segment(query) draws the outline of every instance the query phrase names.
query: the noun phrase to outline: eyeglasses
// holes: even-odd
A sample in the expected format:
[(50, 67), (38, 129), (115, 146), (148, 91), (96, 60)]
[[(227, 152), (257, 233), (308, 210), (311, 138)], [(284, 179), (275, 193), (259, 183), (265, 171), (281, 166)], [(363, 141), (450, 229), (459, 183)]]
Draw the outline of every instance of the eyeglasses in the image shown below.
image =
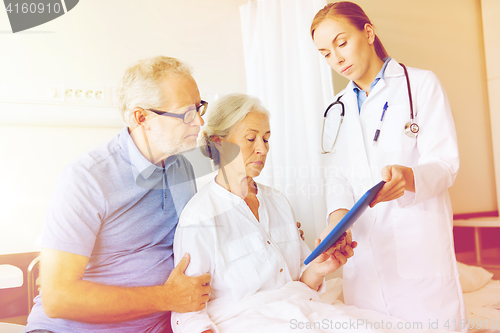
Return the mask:
[[(194, 105), (187, 106), (188, 109), (189, 110), (181, 114), (171, 112), (161, 111), (153, 109), (147, 109), (147, 110), (155, 113), (162, 116), (166, 116), (178, 118), (183, 119), (184, 124), (188, 124), (192, 122), (195, 118), (197, 113), (199, 112), (200, 116), (204, 115), (208, 106), (208, 102), (202, 100), (199, 106), (192, 104)], [(172, 111), (174, 111), (181, 110), (179, 109), (175, 110)], [(182, 109), (185, 107), (181, 108)]]

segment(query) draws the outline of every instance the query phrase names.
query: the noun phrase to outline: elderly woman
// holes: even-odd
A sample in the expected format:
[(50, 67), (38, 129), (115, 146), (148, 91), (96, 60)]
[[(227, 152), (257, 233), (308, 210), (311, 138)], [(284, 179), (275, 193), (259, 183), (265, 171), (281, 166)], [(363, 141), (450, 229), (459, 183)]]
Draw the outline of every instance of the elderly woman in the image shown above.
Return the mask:
[(340, 323), (346, 328), (360, 318), (364, 320), (392, 322), (395, 328), (399, 320), (368, 310), (361, 310), (343, 305), (330, 305), (320, 302), (318, 290), (324, 289), (324, 277), (339, 268), (353, 253), (352, 247), (344, 242), (345, 247), (330, 254), (323, 253), (306, 267), (302, 262), (311, 252), (299, 236), (292, 210), (285, 196), (270, 188), (257, 183), (254, 179), (260, 174), (265, 164), (269, 147), (270, 129), (268, 112), (257, 99), (245, 95), (237, 94), (222, 98), (210, 112), (204, 130), (205, 152), (220, 168), (214, 180), (195, 195), (181, 214), (174, 241), (175, 261), (179, 262), (185, 253), (189, 253), (191, 259), (185, 273), (190, 276), (210, 273), (212, 292), (206, 308), (199, 312), (183, 313), (172, 313), (172, 327), (175, 332), (282, 332), (297, 328), (305, 328), (306, 323), (317, 322), (331, 318), (331, 325), (315, 332), (331, 331)]

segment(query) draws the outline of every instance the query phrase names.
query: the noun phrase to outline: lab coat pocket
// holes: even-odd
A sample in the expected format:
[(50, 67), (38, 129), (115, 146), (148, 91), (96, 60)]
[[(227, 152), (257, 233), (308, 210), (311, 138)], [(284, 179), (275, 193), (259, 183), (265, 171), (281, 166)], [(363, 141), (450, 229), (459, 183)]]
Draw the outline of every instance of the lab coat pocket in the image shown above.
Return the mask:
[(402, 278), (409, 279), (433, 278), (445, 275), (449, 275), (453, 272), (450, 252), (451, 248), (450, 238), (446, 236), (448, 232), (447, 218), (442, 214), (437, 212), (431, 212), (419, 210), (397, 210), (393, 215), (393, 226), (395, 238), (397, 265), (397, 272)]
[(221, 257), (223, 258), (224, 264), (221, 271), (221, 275), (227, 287), (233, 294), (234, 299), (240, 299), (243, 297), (251, 295), (257, 291), (261, 287), (262, 273), (262, 267), (266, 259), (266, 255), (264, 252), (264, 240), (260, 234), (251, 234), (242, 238), (228, 242), (221, 246), (220, 251)]
[(397, 104), (395, 105), (389, 106), (381, 126), (381, 132), (378, 139), (377, 144), (378, 151), (377, 155), (383, 160), (385, 164), (401, 164), (406, 162), (407, 158), (411, 156), (412, 151), (416, 149), (416, 138), (411, 138), (405, 134), (405, 125), (409, 120), (409, 108), (407, 104)]
[(274, 241), (279, 248), (285, 260), (292, 278), (293, 280), (297, 280), (300, 276), (300, 258), (301, 252), (300, 248), (299, 233), (298, 229), (294, 223), (289, 225), (272, 228), (270, 230), (271, 239)]

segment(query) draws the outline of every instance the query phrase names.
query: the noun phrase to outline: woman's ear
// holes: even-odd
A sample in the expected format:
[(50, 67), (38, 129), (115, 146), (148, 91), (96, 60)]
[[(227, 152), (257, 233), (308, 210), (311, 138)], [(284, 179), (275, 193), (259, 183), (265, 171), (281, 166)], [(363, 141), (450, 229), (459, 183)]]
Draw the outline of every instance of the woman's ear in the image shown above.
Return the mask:
[(372, 25), (368, 23), (366, 23), (364, 27), (365, 35), (366, 33), (367, 40), (369, 44), (373, 44), (375, 40), (375, 33), (374, 29)]
[(222, 139), (218, 136), (214, 136), (216, 135), (212, 136), (212, 142), (214, 143), (215, 147), (219, 152), (219, 154), (220, 154), (222, 147)]

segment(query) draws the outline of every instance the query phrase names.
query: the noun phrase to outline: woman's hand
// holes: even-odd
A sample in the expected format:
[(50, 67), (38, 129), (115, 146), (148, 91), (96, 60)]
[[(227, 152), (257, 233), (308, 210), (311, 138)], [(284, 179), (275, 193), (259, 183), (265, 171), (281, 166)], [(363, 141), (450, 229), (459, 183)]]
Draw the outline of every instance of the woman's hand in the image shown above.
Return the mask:
[[(315, 272), (320, 276), (326, 276), (326, 275), (334, 272), (346, 263), (348, 258), (352, 257), (354, 253), (353, 249), (357, 247), (357, 242), (352, 242), (352, 235), (350, 229), (345, 233), (326, 251), (321, 254), (315, 259), (311, 262), (315, 268)], [(321, 241), (320, 239), (316, 239), (315, 244), (315, 248), (319, 245)]]
[[(348, 229), (346, 233), (346, 244), (351, 246), (352, 249), (356, 248), (357, 244), (357, 242), (352, 240), (352, 234), (351, 229)], [(349, 259), (352, 256), (348, 256)]]
[(338, 209), (330, 214), (328, 220), (329, 224), (328, 225), (322, 232), (320, 236), (321, 239), (323, 240), (337, 225), (348, 212), (350, 210), (344, 209)]
[(357, 242), (352, 240), (352, 234), (351, 229), (349, 229), (325, 252), (329, 254), (334, 253), (334, 249), (342, 253), (347, 258), (351, 258), (353, 254), (354, 253), (350, 251), (346, 251), (346, 247), (348, 246), (352, 249), (356, 248), (357, 244)]
[[(354, 253), (353, 249), (357, 246), (357, 243), (352, 241), (352, 237), (349, 230), (348, 232), (341, 236), (339, 240), (326, 251), (321, 254), (310, 263), (308, 268), (304, 272), (300, 280), (301, 281), (306, 284), (312, 289), (318, 291), (325, 276), (336, 271), (339, 268), (346, 263), (348, 258), (352, 257)], [(319, 245), (321, 241), (320, 239), (316, 239), (315, 244), (315, 248)], [(339, 251), (338, 247), (343, 246), (342, 251)]]
[[(328, 250), (332, 252), (331, 254), (324, 252), (312, 261), (311, 265), (314, 272), (319, 278), (323, 279), (327, 275), (334, 272), (343, 265), (347, 262), (347, 258), (338, 250), (333, 246)], [(315, 244), (316, 248), (320, 243), (320, 239), (316, 239)], [(352, 248), (350, 250), (352, 253)]]
[[(335, 249), (338, 250), (348, 258), (352, 256), (348, 253), (344, 251), (345, 245), (349, 245), (353, 250), (357, 245), (357, 243), (352, 241), (352, 236), (351, 229), (348, 229), (346, 233), (339, 238), (326, 252), (329, 254), (333, 253)], [(325, 239), (328, 235), (337, 225), (348, 212), (348, 209), (339, 209), (329, 214), (329, 224), (322, 232), (320, 236), (321, 240)]]
[(382, 188), (371, 203), (370, 202), (370, 207), (373, 207), (380, 202), (389, 201), (396, 199), (404, 195), (404, 191), (415, 192), (414, 177), (413, 171), (411, 168), (398, 165), (387, 165), (382, 170), (382, 179), (386, 182)]
[(305, 240), (304, 233), (304, 232), (301, 228), (300, 230), (301, 224), (300, 222), (296, 222), (297, 226), (297, 227), (299, 230), (300, 238), (301, 236), (302, 240)]

